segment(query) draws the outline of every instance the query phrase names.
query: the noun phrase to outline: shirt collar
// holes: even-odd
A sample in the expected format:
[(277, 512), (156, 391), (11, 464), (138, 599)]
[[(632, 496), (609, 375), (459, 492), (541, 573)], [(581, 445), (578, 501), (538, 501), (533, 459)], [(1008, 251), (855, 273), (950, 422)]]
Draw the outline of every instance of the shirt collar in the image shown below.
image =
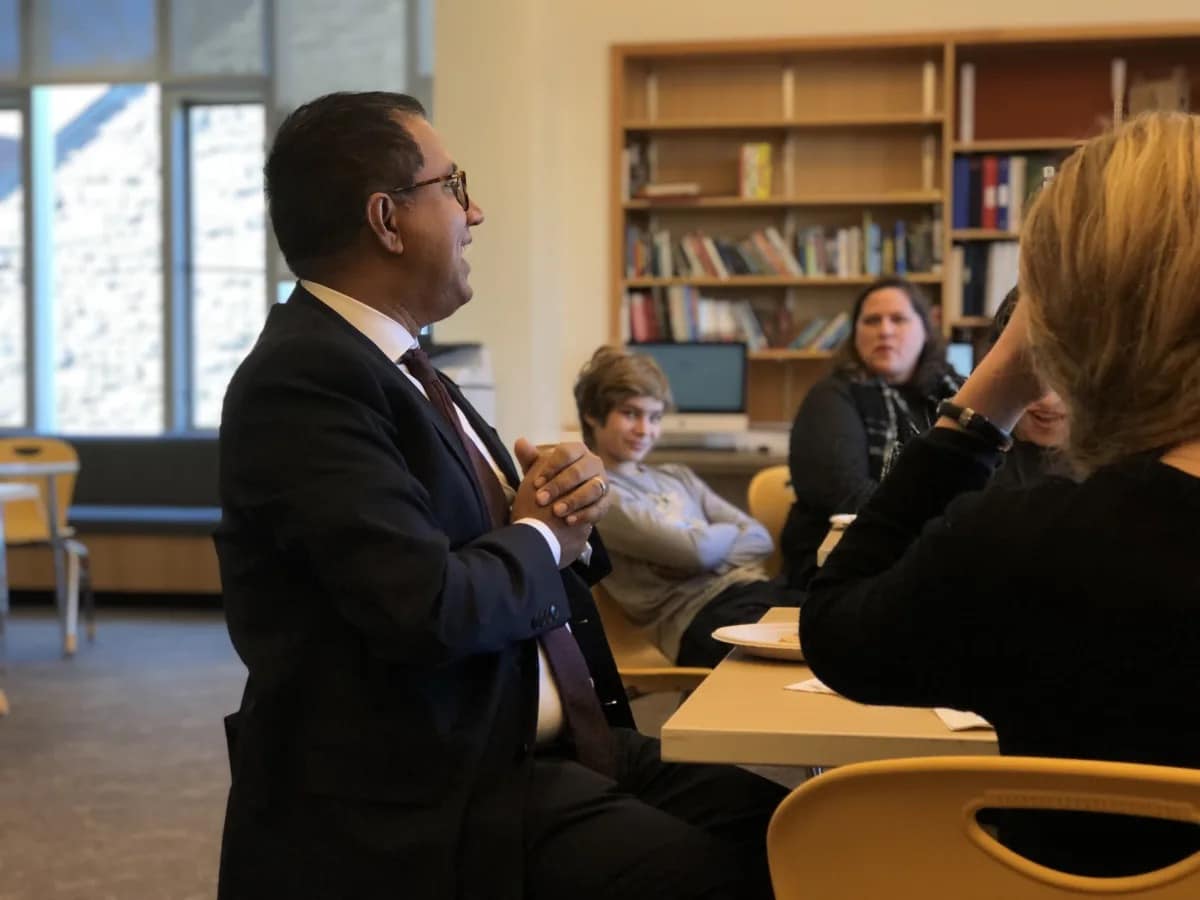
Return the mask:
[(311, 294), (338, 314), (375, 344), (389, 359), (396, 361), (408, 350), (418, 345), (417, 339), (401, 324), (378, 310), (334, 289), (316, 282), (301, 279), (299, 283)]

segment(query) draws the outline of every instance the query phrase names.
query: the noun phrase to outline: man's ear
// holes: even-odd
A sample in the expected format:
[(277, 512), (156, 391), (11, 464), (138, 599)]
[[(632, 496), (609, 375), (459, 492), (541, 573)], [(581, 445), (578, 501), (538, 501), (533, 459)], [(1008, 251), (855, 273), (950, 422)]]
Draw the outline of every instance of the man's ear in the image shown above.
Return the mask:
[(595, 417), (586, 413), (583, 418), (586, 423), (593, 429), (603, 429), (603, 423)]
[(372, 193), (367, 202), (366, 215), (368, 226), (383, 249), (391, 253), (400, 254), (405, 249), (398, 229), (397, 204), (393, 198), (384, 192)]

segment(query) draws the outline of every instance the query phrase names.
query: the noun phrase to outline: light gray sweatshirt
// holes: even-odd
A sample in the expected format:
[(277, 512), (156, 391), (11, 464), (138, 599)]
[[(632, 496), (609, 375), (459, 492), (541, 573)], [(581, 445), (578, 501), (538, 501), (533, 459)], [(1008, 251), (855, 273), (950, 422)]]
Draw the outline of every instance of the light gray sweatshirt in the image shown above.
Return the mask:
[(614, 567), (603, 585), (636, 624), (653, 626), (657, 646), (673, 661), (677, 658), (681, 637), (700, 609), (720, 593), (733, 585), (767, 579), (762, 563), (774, 549), (771, 538), (763, 525), (718, 496), (685, 465), (641, 466), (635, 476), (608, 471), (615, 503), (598, 526)]

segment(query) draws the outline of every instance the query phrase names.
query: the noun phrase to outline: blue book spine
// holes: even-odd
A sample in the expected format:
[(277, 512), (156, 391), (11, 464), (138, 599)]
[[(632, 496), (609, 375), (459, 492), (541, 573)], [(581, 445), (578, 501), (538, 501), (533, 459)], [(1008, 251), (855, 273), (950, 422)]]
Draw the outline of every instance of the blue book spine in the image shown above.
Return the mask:
[(957, 229), (965, 229), (970, 227), (969, 219), (970, 211), (970, 178), (969, 159), (965, 156), (955, 156), (953, 163), (953, 221), (952, 228)]
[(1009, 230), (1010, 224), (1010, 206), (1011, 202), (1010, 179), (1010, 157), (1001, 155), (998, 159), (997, 172), (997, 189), (996, 226), (998, 230), (1005, 231)]
[(907, 260), (907, 224), (902, 220), (897, 220), (894, 229), (894, 263), (896, 275), (906, 275), (908, 271)]

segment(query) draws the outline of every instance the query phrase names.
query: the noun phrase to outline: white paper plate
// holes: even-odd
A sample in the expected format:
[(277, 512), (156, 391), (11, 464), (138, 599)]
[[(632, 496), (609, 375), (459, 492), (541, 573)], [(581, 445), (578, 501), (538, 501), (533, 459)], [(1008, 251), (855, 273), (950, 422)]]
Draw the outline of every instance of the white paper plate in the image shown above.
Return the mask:
[(714, 631), (711, 637), (721, 642), (744, 648), (749, 653), (762, 657), (795, 661), (803, 661), (803, 655), (798, 639), (798, 630), (795, 623), (755, 623), (751, 624), (725, 626)]

